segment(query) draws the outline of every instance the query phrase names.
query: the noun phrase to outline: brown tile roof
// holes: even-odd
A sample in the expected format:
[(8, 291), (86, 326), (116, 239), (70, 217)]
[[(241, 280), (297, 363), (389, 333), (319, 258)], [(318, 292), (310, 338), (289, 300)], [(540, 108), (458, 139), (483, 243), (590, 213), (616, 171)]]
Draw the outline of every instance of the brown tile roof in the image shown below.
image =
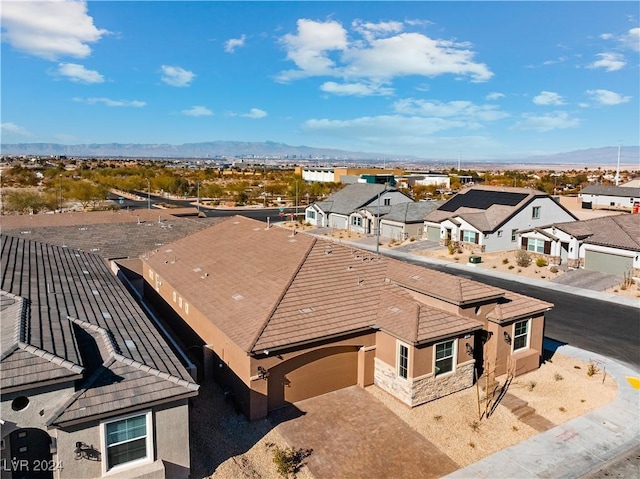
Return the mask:
[[(182, 395), (195, 394), (197, 387), (162, 337), (127, 291), (99, 256), (74, 250), (9, 236), (1, 235), (0, 289), (4, 291), (2, 305), (8, 307), (14, 314), (0, 314), (3, 333), (12, 327), (16, 328), (14, 340), (8, 341), (3, 337), (1, 366), (3, 386), (27, 389), (41, 382), (71, 379), (68, 374), (84, 374), (85, 379), (79, 389), (89, 391), (95, 374), (105, 370), (104, 363), (112, 360), (125, 363), (172, 385), (163, 386), (167, 393), (164, 399), (169, 399), (180, 389)], [(9, 299), (25, 298), (28, 307), (24, 313), (16, 315), (17, 306), (7, 304)], [(115, 395), (120, 388), (137, 387), (120, 381), (109, 385), (109, 392)], [(92, 340), (85, 330), (103, 332), (107, 342)], [(157, 395), (141, 388), (137, 401), (144, 401)], [(130, 406), (125, 400), (109, 406), (113, 411)], [(88, 418), (100, 408), (83, 408), (83, 417)], [(57, 410), (52, 422), (65, 411)], [(75, 321), (68, 318), (80, 318)]]
[[(151, 254), (146, 261), (155, 272), (245, 351), (257, 353), (269, 349), (282, 348), (379, 326), (412, 343), (427, 341), (480, 328), (479, 322), (440, 310), (421, 301), (418, 293), (460, 306), (503, 298), (504, 290), (469, 280), (383, 257), (368, 252), (300, 234), (292, 238), (289, 231), (278, 228), (265, 229), (261, 223), (241, 217), (236, 217), (216, 226), (183, 239)], [(216, 338), (203, 338), (212, 342)]]
[(552, 225), (578, 239), (585, 239), (584, 243), (613, 247), (635, 251), (640, 250), (640, 216), (631, 214), (621, 214), (619, 215), (609, 216), (573, 222), (564, 223), (560, 223)]
[(513, 292), (507, 291), (503, 299), (499, 300), (497, 306), (487, 316), (488, 319), (493, 321), (502, 322), (521, 318), (541, 313), (553, 307), (553, 304), (549, 303)]

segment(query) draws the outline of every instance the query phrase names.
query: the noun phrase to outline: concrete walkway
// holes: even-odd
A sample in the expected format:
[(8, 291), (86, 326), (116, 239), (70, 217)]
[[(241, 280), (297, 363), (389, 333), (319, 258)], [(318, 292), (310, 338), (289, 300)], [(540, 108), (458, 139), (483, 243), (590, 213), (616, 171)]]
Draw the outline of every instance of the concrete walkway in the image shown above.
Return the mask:
[(626, 454), (640, 445), (640, 390), (633, 389), (625, 378), (629, 376), (638, 376), (636, 372), (608, 358), (564, 344), (556, 349), (558, 353), (587, 362), (594, 361), (617, 381), (618, 395), (612, 402), (594, 411), (555, 427), (446, 476), (451, 479), (488, 478), (575, 478), (581, 477), (599, 468), (618, 456)]

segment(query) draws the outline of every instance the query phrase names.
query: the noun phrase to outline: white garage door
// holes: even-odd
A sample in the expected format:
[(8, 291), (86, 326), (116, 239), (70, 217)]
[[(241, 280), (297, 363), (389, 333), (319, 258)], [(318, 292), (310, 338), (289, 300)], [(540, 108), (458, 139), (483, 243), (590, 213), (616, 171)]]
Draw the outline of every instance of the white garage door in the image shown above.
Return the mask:
[(438, 226), (427, 226), (427, 239), (431, 241), (439, 241), (440, 239), (440, 227)]

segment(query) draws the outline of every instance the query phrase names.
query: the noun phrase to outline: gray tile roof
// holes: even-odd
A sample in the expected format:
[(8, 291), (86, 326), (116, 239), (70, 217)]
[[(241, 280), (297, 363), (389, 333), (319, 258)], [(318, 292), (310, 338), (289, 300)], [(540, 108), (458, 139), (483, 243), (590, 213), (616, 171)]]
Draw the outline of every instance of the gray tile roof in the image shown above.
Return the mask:
[(387, 216), (386, 214), (384, 220), (394, 221), (407, 224), (412, 223), (418, 223), (423, 222), (426, 216), (444, 203), (440, 201), (429, 201), (425, 202), (410, 202), (393, 205)]
[(582, 239), (585, 243), (606, 246), (635, 251), (640, 251), (640, 215), (626, 214), (608, 216), (573, 222), (559, 223), (551, 225), (578, 239)]
[(591, 185), (584, 188), (580, 191), (581, 194), (600, 195), (612, 196), (640, 198), (640, 188), (635, 187), (613, 186)]
[[(91, 394), (92, 378), (96, 373), (110, 368), (104, 365), (111, 361), (115, 364), (124, 363), (164, 382), (154, 390), (140, 388), (138, 398), (111, 404), (110, 411), (125, 408), (161, 394), (166, 399), (179, 393), (183, 395), (194, 395), (197, 387), (164, 340), (127, 291), (99, 256), (71, 249), (0, 234), (1, 248), (1, 267), (0, 288), (3, 292), (3, 305), (13, 313), (1, 315), (2, 333), (15, 326), (17, 341), (2, 340), (2, 386), (25, 389), (34, 386), (34, 380), (38, 382), (60, 380), (71, 373), (77, 375), (82, 373), (85, 379), (79, 390)], [(136, 384), (121, 381), (110, 384), (105, 391), (115, 396), (121, 388), (135, 388)], [(25, 314), (16, 315), (17, 306), (6, 302), (24, 297), (28, 307)], [(102, 407), (96, 403), (95, 407), (82, 409), (82, 417), (87, 418), (99, 413)], [(64, 418), (64, 410), (57, 410), (50, 420), (51, 425)], [(101, 338), (91, 341), (83, 331), (100, 332)]]
[(380, 184), (356, 183), (348, 185), (325, 200), (317, 204), (322, 210), (328, 213), (334, 213), (347, 215), (377, 199), (378, 195), (386, 190), (394, 190), (396, 189)]

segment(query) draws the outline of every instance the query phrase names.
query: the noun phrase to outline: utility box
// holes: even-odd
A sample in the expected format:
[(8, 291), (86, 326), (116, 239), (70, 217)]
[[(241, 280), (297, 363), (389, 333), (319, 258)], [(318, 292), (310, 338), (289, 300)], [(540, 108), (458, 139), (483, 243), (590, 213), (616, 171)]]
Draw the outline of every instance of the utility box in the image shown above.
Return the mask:
[(469, 263), (476, 264), (482, 263), (481, 262), (481, 256), (476, 255), (474, 256), (470, 256), (469, 259)]

